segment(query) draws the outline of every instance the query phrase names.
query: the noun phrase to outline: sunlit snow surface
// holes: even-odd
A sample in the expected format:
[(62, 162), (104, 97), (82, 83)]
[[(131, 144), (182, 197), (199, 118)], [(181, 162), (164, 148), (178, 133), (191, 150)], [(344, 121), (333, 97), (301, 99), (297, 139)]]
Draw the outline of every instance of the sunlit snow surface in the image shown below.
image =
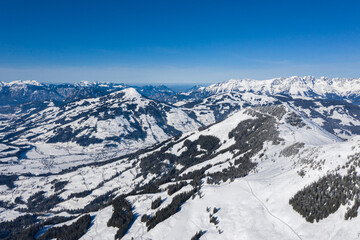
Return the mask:
[[(237, 179), (233, 182), (228, 182), (217, 185), (209, 185), (205, 183), (201, 192), (202, 198), (197, 197), (193, 200), (187, 201), (182, 207), (181, 211), (158, 225), (148, 233), (145, 226), (138, 218), (124, 239), (183, 239), (188, 239), (201, 229), (207, 232), (201, 239), (335, 239), (358, 239), (360, 219), (356, 218), (345, 221), (343, 216), (347, 207), (341, 206), (338, 211), (318, 223), (308, 223), (289, 205), (288, 201), (299, 189), (316, 180), (329, 170), (333, 170), (337, 165), (345, 163), (347, 154), (352, 153), (351, 146), (356, 146), (356, 151), (359, 151), (360, 138), (356, 138), (350, 143), (335, 143), (320, 147), (309, 148), (318, 153), (317, 159), (328, 159), (321, 170), (309, 170), (303, 179), (296, 173), (300, 168), (298, 164), (304, 153), (298, 155), (291, 161), (286, 158), (279, 158), (276, 154), (282, 147), (274, 147), (268, 152), (268, 156), (273, 157), (263, 161), (259, 160), (258, 171), (241, 179)], [(166, 193), (144, 196), (140, 198), (128, 198), (134, 202), (136, 212), (140, 213), (149, 212), (151, 202), (148, 198), (154, 199), (160, 195), (166, 198)], [(220, 222), (217, 226), (209, 222), (209, 214), (206, 210), (207, 206), (213, 210), (214, 206), (221, 209), (215, 214)], [(148, 206), (144, 210), (144, 205)], [(338, 158), (339, 154), (343, 157)]]
[[(153, 200), (160, 196), (165, 200), (160, 209), (168, 205), (176, 194), (169, 196), (166, 191), (154, 194), (133, 195), (127, 198), (134, 207), (134, 213), (138, 216), (123, 239), (189, 239), (197, 232), (201, 230), (206, 231), (200, 239), (356, 239), (360, 231), (358, 227), (360, 223), (359, 217), (344, 221), (344, 214), (347, 206), (343, 206), (337, 211), (318, 223), (309, 223), (289, 206), (289, 199), (299, 190), (347, 161), (347, 156), (359, 152), (360, 137), (355, 137), (345, 142), (324, 130), (306, 118), (301, 118), (306, 126), (300, 127), (289, 125), (285, 120), (286, 115), (277, 122), (277, 128), (283, 141), (277, 145), (267, 142), (262, 151), (263, 155), (258, 154), (251, 159), (259, 164), (248, 176), (231, 181), (223, 182), (218, 185), (210, 185), (204, 180), (201, 190), (201, 199), (198, 194), (194, 199), (190, 199), (182, 206), (180, 211), (148, 231), (145, 224), (140, 221), (141, 215), (155, 213), (150, 207)], [(135, 160), (125, 159), (97, 167), (93, 166), (84, 167), (65, 174), (43, 177), (22, 177), (15, 182), (16, 188), (10, 190), (5, 186), (1, 186), (0, 200), (13, 202), (17, 196), (21, 196), (25, 200), (35, 192), (42, 190), (49, 196), (54, 192), (51, 182), (55, 179), (69, 181), (61, 195), (64, 200), (51, 210), (62, 211), (68, 209), (75, 209), (83, 207), (97, 196), (115, 188), (117, 194), (130, 192), (136, 183), (142, 182), (146, 183), (150, 178), (136, 177), (140, 170), (138, 164), (132, 165)], [(254, 118), (246, 109), (235, 113), (221, 122), (201, 131), (195, 131), (185, 135), (188, 140), (195, 140), (201, 135), (213, 135), (222, 140), (222, 146), (216, 151), (220, 151), (233, 143), (228, 134), (241, 121)], [(99, 211), (90, 213), (94, 217), (92, 225), (82, 239), (113, 239), (117, 230), (106, 225), (112, 214), (112, 205)], [(207, 170), (209, 172), (215, 172), (227, 167), (235, 159), (225, 160), (232, 156), (227, 151), (214, 158), (202, 163), (190, 167), (187, 171), (198, 169), (209, 163), (221, 163)], [(304, 147), (297, 153), (289, 157), (281, 156), (281, 151), (291, 145), (299, 142), (305, 143)], [(13, 219), (20, 214), (13, 210), (7, 210), (0, 213), (1, 219), (6, 220)], [(207, 207), (211, 209), (216, 208), (220, 210), (215, 214), (219, 221), (217, 225), (211, 224)], [(70, 194), (84, 191), (90, 189), (94, 191), (85, 197), (67, 199)], [(167, 150), (175, 154), (182, 148), (183, 140)], [(320, 162), (325, 159), (319, 170), (313, 168), (305, 161)], [(286, 114), (296, 111), (285, 104)], [(188, 185), (180, 190), (179, 193), (190, 190), (192, 186)], [(297, 173), (302, 168), (306, 173), (303, 178)], [(105, 183), (98, 187), (101, 182)]]
[(335, 78), (331, 79), (325, 77), (317, 78), (310, 76), (300, 77), (294, 76), (287, 78), (277, 78), (266, 80), (240, 79), (242, 80), (232, 79), (225, 82), (213, 84), (202, 89), (211, 92), (218, 93), (222, 92), (239, 91), (248, 92), (248, 91), (257, 93), (274, 95), (282, 93), (288, 94), (294, 96), (299, 96), (303, 97), (312, 96), (320, 96), (325, 97), (328, 95), (335, 94), (344, 97), (355, 96), (360, 94), (360, 79)]
[[(126, 198), (133, 205), (136, 218), (123, 239), (189, 239), (201, 230), (206, 232), (200, 239), (358, 239), (360, 235), (360, 217), (344, 221), (344, 215), (349, 205), (342, 206), (335, 212), (319, 222), (309, 223), (294, 210), (288, 201), (300, 190), (328, 173), (346, 174), (346, 169), (336, 170), (347, 162), (349, 156), (360, 152), (360, 137), (351, 135), (341, 138), (342, 131), (335, 129), (336, 136), (323, 129), (325, 116), (337, 120), (340, 124), (357, 126), (360, 122), (354, 115), (344, 114), (346, 107), (319, 105), (317, 110), (320, 115), (312, 118), (310, 110), (297, 106), (292, 101), (276, 105), (285, 109), (285, 115), (276, 120), (275, 125), (281, 139), (280, 143), (265, 142), (263, 148), (250, 159), (258, 164), (247, 176), (215, 185), (208, 184), (204, 177), (200, 194), (185, 202), (177, 213), (148, 231), (145, 223), (140, 221), (142, 214), (154, 214), (158, 209), (151, 209), (151, 202), (160, 196), (164, 201), (159, 209), (166, 207), (176, 194), (191, 190), (192, 186), (188, 185), (174, 195), (168, 196), (166, 188), (171, 182), (160, 186), (163, 192), (152, 194), (136, 194)], [(25, 154), (27, 158), (19, 161), (15, 158), (1, 159), (10, 163), (0, 165), (0, 172), (4, 174), (17, 173), (28, 173), (39, 174), (51, 172), (60, 174), (36, 176), (20, 176), (15, 182), (15, 187), (11, 190), (5, 185), (0, 185), (0, 201), (13, 204), (19, 196), (25, 201), (36, 192), (43, 191), (46, 198), (55, 194), (54, 181), (67, 181), (59, 196), (63, 199), (50, 210), (57, 216), (68, 216), (67, 210), (82, 209), (93, 200), (109, 191), (113, 191), (115, 196), (131, 192), (137, 184), (145, 184), (159, 176), (149, 173), (146, 178), (141, 174), (140, 159), (160, 149), (150, 150), (134, 157), (128, 156), (98, 166), (85, 164), (113, 159), (165, 140), (171, 138), (149, 115), (143, 115), (138, 118), (145, 124), (148, 138), (146, 140), (125, 142), (104, 151), (98, 151), (105, 146), (95, 144), (83, 147), (73, 142), (57, 143), (33, 142), (34, 147)], [(249, 92), (240, 94), (225, 92), (205, 98), (191, 106), (186, 106), (186, 102), (177, 104), (177, 108), (170, 106), (164, 117), (169, 125), (176, 127), (183, 134), (178, 138), (169, 139), (169, 143), (179, 141), (165, 152), (179, 156), (186, 151), (185, 140), (195, 141), (201, 136), (211, 135), (220, 139), (220, 147), (215, 151), (219, 154), (208, 160), (188, 167), (178, 164), (173, 167), (183, 171), (182, 175), (212, 164), (206, 173), (219, 172), (232, 166), (236, 159), (230, 151), (220, 152), (235, 144), (234, 138), (229, 138), (229, 134), (240, 122), (256, 118), (247, 110), (262, 111), (247, 104), (252, 103), (256, 106), (270, 105), (277, 102), (276, 98)], [(120, 115), (109, 120), (100, 120), (95, 117), (88, 117), (72, 123), (80, 127), (84, 125), (96, 128), (91, 136), (106, 137), (127, 133), (131, 134), (133, 130), (129, 124), (136, 119), (126, 120)], [(91, 227), (81, 239), (113, 239), (118, 229), (106, 226), (114, 211), (111, 205), (100, 210), (88, 213), (93, 217)], [(136, 102), (135, 110), (152, 100), (144, 99), (134, 89), (123, 91), (122, 101)], [(12, 209), (0, 208), (0, 221), (9, 221), (23, 214), (18, 208), (26, 208), (25, 204), (18, 204)], [(81, 100), (69, 105), (63, 116), (69, 118), (79, 110), (87, 111), (90, 107)], [(37, 139), (47, 139), (56, 123), (47, 122), (36, 129), (45, 132)], [(298, 116), (304, 126), (290, 125), (285, 118), (292, 114)], [(57, 107), (50, 106), (40, 114), (46, 118), (53, 118), (56, 114)], [(295, 144), (304, 144), (298, 151), (286, 156), (283, 151)], [(218, 211), (215, 215), (219, 221), (218, 225), (211, 224), (209, 215), (215, 207)], [(199, 130), (199, 126), (213, 124), (222, 113), (226, 118), (207, 128)], [(111, 106), (114, 110), (123, 104), (110, 98)], [(8, 143), (0, 143), (0, 151), (9, 149)], [(63, 169), (83, 165), (75, 170), (61, 173)], [(69, 197), (73, 194), (81, 193), (89, 191), (87, 196)], [(98, 105), (98, 99), (89, 99), (93, 107)], [(37, 115), (30, 119), (35, 123), (42, 117)], [(191, 110), (196, 117), (196, 121), (187, 113)], [(299, 174), (300, 169), (306, 173), (302, 178)], [(27, 142), (21, 136), (17, 142)], [(30, 136), (33, 129), (23, 135)], [(169, 163), (168, 159), (160, 159), (165, 163)], [(78, 135), (87, 134), (85, 129)], [(302, 98), (312, 102), (312, 98)], [(300, 95), (306, 91), (298, 90)], [(74, 220), (64, 223), (71, 224)], [(240, 107), (234, 110), (234, 106)]]

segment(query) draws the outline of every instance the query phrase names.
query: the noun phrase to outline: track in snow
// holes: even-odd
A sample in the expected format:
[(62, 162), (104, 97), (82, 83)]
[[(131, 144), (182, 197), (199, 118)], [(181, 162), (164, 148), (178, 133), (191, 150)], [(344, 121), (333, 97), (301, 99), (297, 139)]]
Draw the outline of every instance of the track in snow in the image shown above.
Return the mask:
[(288, 224), (284, 221), (270, 212), (270, 211), (262, 201), (257, 197), (253, 191), (253, 189), (251, 187), (250, 183), (246, 180), (245, 180), (249, 188), (251, 193), (260, 203), (264, 208), (271, 216), (279, 221), (285, 225), (296, 235), (298, 239), (302, 240), (302, 239), (298, 233)]

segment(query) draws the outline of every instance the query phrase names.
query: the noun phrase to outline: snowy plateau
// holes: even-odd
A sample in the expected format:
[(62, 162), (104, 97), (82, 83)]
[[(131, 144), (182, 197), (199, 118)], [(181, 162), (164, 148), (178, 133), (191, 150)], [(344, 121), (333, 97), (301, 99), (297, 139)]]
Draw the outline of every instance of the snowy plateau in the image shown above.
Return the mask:
[(196, 87), (184, 92), (175, 92), (165, 86), (132, 87), (124, 84), (82, 82), (74, 84), (46, 84), (30, 81), (0, 82), (0, 239), (141, 239), (145, 240), (192, 239), (360, 239), (360, 219), (358, 212), (360, 205), (360, 152), (360, 79), (333, 78), (305, 76), (264, 80), (232, 80), (203, 87)]

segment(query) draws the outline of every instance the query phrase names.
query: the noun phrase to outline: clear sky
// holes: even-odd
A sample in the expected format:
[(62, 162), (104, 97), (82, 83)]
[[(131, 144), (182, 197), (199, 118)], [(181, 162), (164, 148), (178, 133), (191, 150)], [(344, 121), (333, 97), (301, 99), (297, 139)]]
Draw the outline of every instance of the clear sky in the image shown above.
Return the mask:
[(295, 0), (277, 1), (250, 1), (171, 0), (165, 1), (136, 0), (110, 1), (74, 0), (70, 1), (2, 0), (0, 4), (0, 81), (5, 81), (35, 79), (41, 82), (74, 82), (83, 80), (121, 82), (136, 84), (140, 83), (201, 84), (227, 80), (231, 78), (245, 78), (264, 79), (282, 76), (303, 75), (338, 77), (360, 77), (360, 1), (299, 1)]

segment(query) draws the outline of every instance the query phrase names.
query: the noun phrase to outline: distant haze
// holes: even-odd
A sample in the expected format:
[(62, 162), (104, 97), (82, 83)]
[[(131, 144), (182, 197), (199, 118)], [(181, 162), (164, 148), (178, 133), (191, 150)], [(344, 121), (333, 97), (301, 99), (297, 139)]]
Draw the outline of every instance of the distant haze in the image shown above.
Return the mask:
[[(73, 83), (83, 81), (97, 81), (104, 82), (125, 83), (131, 85), (145, 85), (149, 84), (156, 85), (163, 84), (168, 86), (181, 85), (193, 86), (194, 85), (208, 85), (217, 82), (226, 81), (230, 79), (242, 79), (247, 78), (261, 80), (279, 77), (302, 76), (311, 75), (317, 77), (326, 76), (332, 78), (336, 77), (359, 78), (360, 74), (358, 74), (360, 64), (353, 63), (346, 66), (330, 65), (322, 65), (302, 66), (303, 71), (295, 70), (289, 68), (253, 69), (249, 70), (243, 69), (215, 68), (175, 68), (171, 67), (167, 68), (115, 68), (67, 67), (55, 68), (0, 68), (0, 81), (9, 82), (15, 80), (36, 80), (43, 83)], [(331, 70), (325, 71), (326, 67)]]

